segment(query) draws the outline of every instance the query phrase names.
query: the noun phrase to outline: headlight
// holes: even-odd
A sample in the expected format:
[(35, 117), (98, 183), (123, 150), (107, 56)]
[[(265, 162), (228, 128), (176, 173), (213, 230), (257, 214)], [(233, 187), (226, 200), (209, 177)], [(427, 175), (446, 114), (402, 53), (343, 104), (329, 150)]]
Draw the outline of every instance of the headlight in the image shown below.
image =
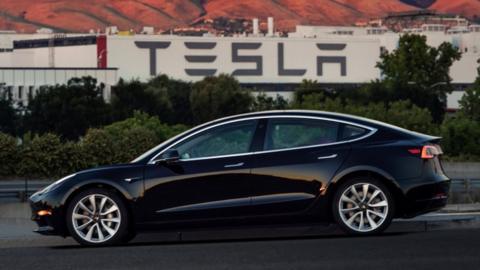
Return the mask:
[(46, 193), (51, 191), (58, 187), (61, 183), (75, 176), (76, 176), (76, 174), (72, 174), (67, 176), (62, 178), (63, 179), (58, 180), (41, 190), (39, 193)]

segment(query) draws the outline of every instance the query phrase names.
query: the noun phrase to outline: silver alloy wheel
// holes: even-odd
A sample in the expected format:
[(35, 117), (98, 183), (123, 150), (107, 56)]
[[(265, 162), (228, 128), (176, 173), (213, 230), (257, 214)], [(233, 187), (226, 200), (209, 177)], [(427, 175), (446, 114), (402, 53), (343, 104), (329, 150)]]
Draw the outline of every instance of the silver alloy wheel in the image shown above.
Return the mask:
[(387, 198), (384, 192), (376, 186), (370, 183), (356, 183), (347, 188), (342, 194), (340, 198), (338, 208), (339, 214), (343, 222), (351, 229), (358, 232), (369, 232), (373, 231), (382, 225), (386, 219), (389, 211), (389, 206)]
[(76, 234), (86, 241), (93, 243), (102, 243), (109, 240), (111, 238), (118, 232), (122, 220), (120, 210), (117, 204), (109, 197), (103, 194), (91, 194), (81, 199), (77, 204), (76, 204), (72, 213), (72, 223)]

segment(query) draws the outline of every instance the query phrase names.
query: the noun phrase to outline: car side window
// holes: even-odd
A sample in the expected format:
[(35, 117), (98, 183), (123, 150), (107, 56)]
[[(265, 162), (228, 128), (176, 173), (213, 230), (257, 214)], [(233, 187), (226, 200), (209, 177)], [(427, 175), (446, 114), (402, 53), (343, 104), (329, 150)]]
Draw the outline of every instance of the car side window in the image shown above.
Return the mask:
[(223, 125), (219, 127), (210, 129), (200, 133), (188, 139), (173, 147), (178, 151), (182, 160), (207, 157), (227, 155), (246, 153), (249, 152), (253, 137), (255, 132), (257, 121), (255, 120), (249, 120)]
[(264, 150), (274, 150), (299, 147), (332, 143), (337, 141), (339, 127), (338, 123), (331, 121), (327, 121), (312, 119), (283, 118), (279, 119), (271, 119), (268, 124), (264, 146)]
[(342, 129), (342, 133), (340, 137), (341, 140), (348, 140), (357, 138), (367, 133), (367, 130), (363, 128), (356, 126), (348, 125), (344, 125)]

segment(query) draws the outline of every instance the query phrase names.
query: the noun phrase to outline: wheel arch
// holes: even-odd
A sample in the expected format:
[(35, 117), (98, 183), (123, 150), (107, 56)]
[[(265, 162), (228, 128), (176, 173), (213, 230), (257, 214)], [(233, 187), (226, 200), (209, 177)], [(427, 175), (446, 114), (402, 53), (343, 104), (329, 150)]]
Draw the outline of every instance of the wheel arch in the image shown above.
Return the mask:
[(127, 200), (131, 200), (133, 198), (130, 194), (126, 189), (114, 182), (102, 179), (93, 179), (91, 180), (79, 183), (71, 187), (68, 192), (67, 191), (63, 197), (62, 202), (63, 205), (67, 205), (67, 202), (73, 198), (73, 196), (86, 189), (98, 187), (96, 188), (106, 188), (119, 194), (126, 204)]
[[(405, 196), (401, 188), (393, 177), (385, 171), (375, 167), (369, 166), (358, 166), (347, 169), (336, 175), (328, 185), (325, 191), (325, 195), (327, 196), (328, 205), (332, 205), (334, 196), (338, 188), (344, 183), (354, 178), (361, 177), (372, 177), (382, 182), (389, 190), (391, 192), (395, 202), (395, 217), (402, 216), (404, 211), (402, 205), (405, 200)], [(329, 210), (329, 218), (332, 218), (332, 214)]]
[[(129, 220), (130, 225), (133, 225), (134, 217), (134, 212), (129, 202), (132, 198), (130, 194), (123, 188), (117, 184), (110, 181), (98, 179), (96, 180), (92, 180), (78, 184), (72, 187), (65, 195), (62, 200), (63, 209), (65, 218), (66, 218), (67, 210), (73, 198), (78, 194), (83, 191), (93, 188), (101, 188), (106, 189), (118, 195), (123, 202), (128, 212)], [(65, 225), (64, 223), (66, 229), (66, 219), (64, 219)]]

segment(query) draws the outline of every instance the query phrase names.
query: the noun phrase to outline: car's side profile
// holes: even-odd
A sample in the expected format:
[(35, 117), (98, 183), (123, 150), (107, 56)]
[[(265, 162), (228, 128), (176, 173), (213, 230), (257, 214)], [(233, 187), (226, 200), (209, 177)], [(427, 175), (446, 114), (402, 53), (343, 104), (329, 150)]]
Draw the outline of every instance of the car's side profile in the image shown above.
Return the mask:
[(66, 177), (31, 196), (32, 217), (39, 225), (38, 233), (73, 237), (80, 243), (86, 245), (109, 245), (128, 241), (140, 230), (185, 230), (192, 228), (219, 226), (250, 226), (260, 224), (289, 224), (305, 222), (335, 222), (347, 233), (361, 235), (379, 233), (386, 229), (394, 217), (406, 218), (441, 208), (446, 204), (450, 181), (443, 171), (439, 157), (443, 152), (437, 144), (440, 138), (417, 133), (372, 120), (342, 114), (314, 111), (269, 111), (227, 117), (201, 125), (168, 140), (129, 163), (86, 170)]

